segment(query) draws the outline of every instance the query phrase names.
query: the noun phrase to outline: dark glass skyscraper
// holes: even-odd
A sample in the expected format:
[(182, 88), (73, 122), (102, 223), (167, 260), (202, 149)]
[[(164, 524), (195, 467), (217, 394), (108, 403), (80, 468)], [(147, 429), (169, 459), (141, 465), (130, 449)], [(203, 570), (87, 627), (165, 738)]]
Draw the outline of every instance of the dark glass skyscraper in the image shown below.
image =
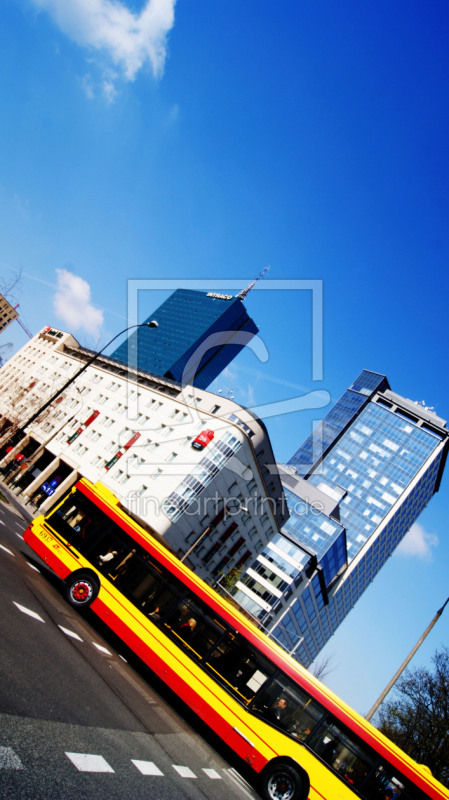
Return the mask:
[(259, 330), (248, 314), (241, 299), (230, 295), (185, 289), (178, 289), (145, 321), (156, 320), (159, 326), (155, 329), (137, 328), (109, 357), (145, 371), (204, 389), (208, 387)]

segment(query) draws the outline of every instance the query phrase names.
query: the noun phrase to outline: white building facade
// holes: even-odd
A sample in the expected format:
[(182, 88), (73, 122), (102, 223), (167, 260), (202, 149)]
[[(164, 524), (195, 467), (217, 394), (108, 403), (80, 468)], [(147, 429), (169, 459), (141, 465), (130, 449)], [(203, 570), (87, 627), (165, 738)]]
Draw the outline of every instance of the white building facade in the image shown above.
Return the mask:
[[(0, 369), (0, 465), (5, 483), (33, 511), (46, 512), (81, 476), (109, 487), (125, 509), (211, 583), (252, 560), (275, 534), (287, 515), (283, 492), (267, 431), (259, 419), (230, 399), (129, 368), (100, 354), (78, 377), (78, 373), (94, 353), (81, 347), (69, 333), (45, 327)], [(71, 379), (75, 378), (36, 419), (29, 423), (44, 403)], [(201, 450), (195, 440), (201, 433), (206, 444)]]

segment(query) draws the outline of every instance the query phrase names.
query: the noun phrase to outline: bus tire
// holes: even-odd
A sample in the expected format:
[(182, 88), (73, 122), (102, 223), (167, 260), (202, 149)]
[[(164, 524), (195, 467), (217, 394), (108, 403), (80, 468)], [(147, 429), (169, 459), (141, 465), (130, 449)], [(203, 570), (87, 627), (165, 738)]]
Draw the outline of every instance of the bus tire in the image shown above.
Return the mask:
[(87, 571), (81, 571), (73, 573), (66, 581), (65, 588), (66, 598), (71, 605), (76, 608), (87, 608), (97, 597), (99, 590), (99, 584), (94, 574)]
[(261, 792), (264, 800), (307, 800), (309, 784), (306, 775), (289, 763), (284, 761), (277, 761), (268, 765), (263, 771), (261, 778)]

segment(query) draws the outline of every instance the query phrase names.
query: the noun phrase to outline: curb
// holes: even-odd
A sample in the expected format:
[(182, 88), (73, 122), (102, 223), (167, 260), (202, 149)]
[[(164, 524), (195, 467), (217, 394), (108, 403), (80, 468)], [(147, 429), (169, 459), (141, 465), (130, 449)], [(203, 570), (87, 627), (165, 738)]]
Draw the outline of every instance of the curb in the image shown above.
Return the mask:
[(35, 516), (32, 512), (25, 508), (21, 502), (0, 479), (0, 489), (2, 493), (6, 498), (9, 503), (13, 508), (15, 512), (19, 513), (26, 522), (30, 522)]

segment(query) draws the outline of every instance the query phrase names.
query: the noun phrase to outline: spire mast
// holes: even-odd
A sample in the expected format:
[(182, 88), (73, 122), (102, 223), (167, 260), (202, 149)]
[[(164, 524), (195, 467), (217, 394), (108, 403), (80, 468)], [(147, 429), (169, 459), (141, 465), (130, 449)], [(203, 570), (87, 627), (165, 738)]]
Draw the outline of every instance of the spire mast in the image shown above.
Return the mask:
[(244, 300), (251, 289), (252, 289), (258, 280), (262, 278), (262, 276), (270, 269), (270, 264), (264, 268), (254, 280), (244, 289), (237, 295), (237, 299)]

